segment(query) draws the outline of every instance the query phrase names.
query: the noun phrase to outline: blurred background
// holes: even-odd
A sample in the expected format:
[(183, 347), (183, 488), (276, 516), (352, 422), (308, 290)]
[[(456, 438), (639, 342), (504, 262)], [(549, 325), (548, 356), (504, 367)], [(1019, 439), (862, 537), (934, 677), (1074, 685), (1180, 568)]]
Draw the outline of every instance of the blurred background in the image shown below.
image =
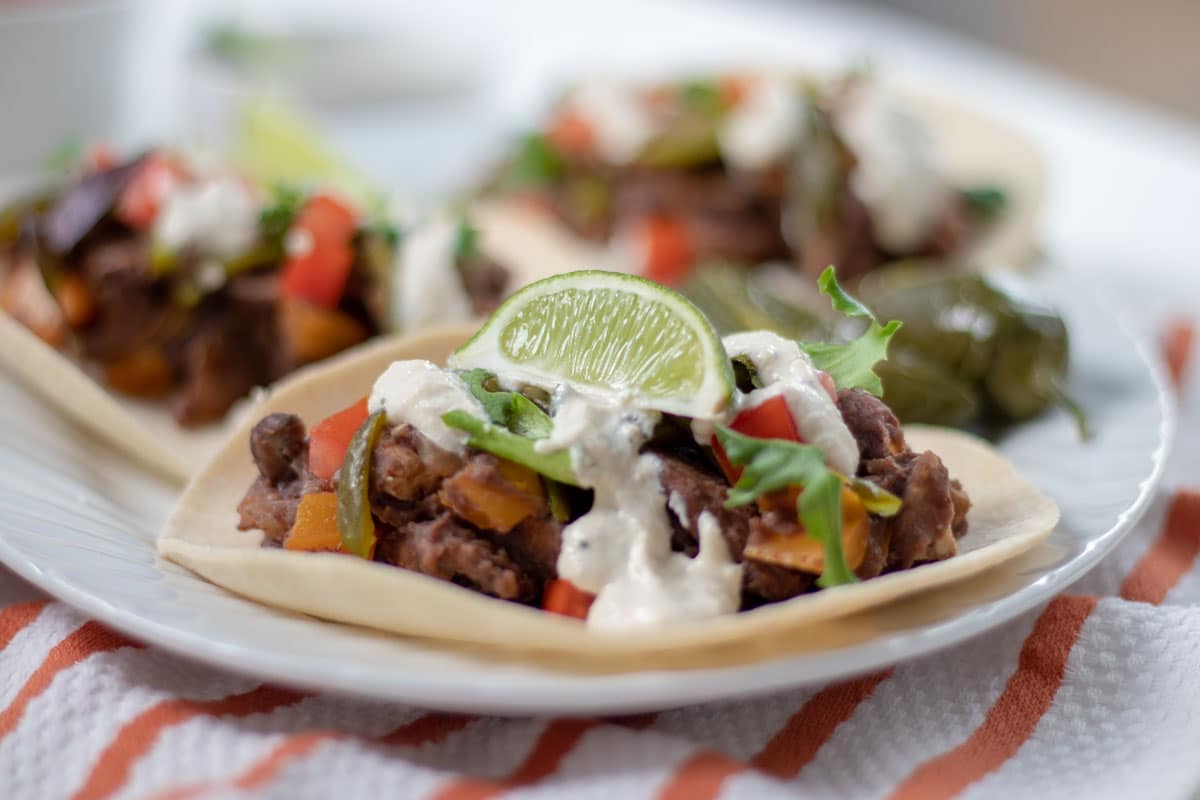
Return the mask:
[[(124, 149), (162, 140), (220, 145), (245, 100), (270, 94), (301, 110), (350, 162), (368, 170), (374, 181), (420, 203), (467, 185), (567, 80), (591, 73), (629, 73), (742, 66), (811, 66), (830, 69), (867, 57), (891, 75), (968, 102), (1034, 139), (1046, 159), (1048, 186), (1044, 243), (1051, 248), (1069, 239), (1073, 257), (1115, 265), (1140, 257), (1178, 258), (1191, 227), (1185, 208), (1197, 208), (1200, 116), (1200, 4), (1193, 0), (1154, 0), (1136, 5), (1105, 0), (885, 0), (845, 3), (757, 0), (737, 2), (663, 0), (566, 3), (534, 0), (481, 3), (469, 0), (321, 3), (310, 0), (260, 0), (254, 3), (129, 0), (0, 0), (0, 99), (6, 114), (0, 133), (0, 175), (9, 183), (36, 181), (50, 158), (70, 140), (107, 140)], [(1150, 128), (1159, 138), (1154, 149), (1140, 146)], [(1100, 164), (1104, 183), (1120, 191), (1096, 192)], [(1138, 218), (1136, 242), (1126, 228)]]
[[(553, 3), (524, 0), (495, 4), (451, 0), (437, 4), (367, 0), (334, 4), (297, 0), (259, 0), (253, 3), (126, 0), (3, 0), (0, 4), (0, 51), (7, 122), (0, 134), (0, 165), (8, 173), (30, 170), (68, 136), (105, 137), (124, 144), (167, 136), (219, 138), (238, 102), (263, 91), (281, 94), (318, 117), (352, 158), (420, 196), (463, 182), (500, 132), (537, 106), (556, 83), (586, 70), (637, 70), (663, 63), (771, 61), (823, 63), (856, 52), (904, 68), (920, 45), (921, 32), (941, 30), (963, 33), (962, 46), (998, 52), (1193, 122), (1200, 121), (1200, 46), (1200, 4), (1192, 0), (1153, 0), (1133, 6), (1108, 0), (895, 0), (834, 4), (781, 0), (754, 2)], [(872, 41), (879, 24), (913, 24), (903, 40)], [(848, 23), (835, 32), (822, 30), (840, 17)], [(429, 157), (397, 157), (416, 150)]]

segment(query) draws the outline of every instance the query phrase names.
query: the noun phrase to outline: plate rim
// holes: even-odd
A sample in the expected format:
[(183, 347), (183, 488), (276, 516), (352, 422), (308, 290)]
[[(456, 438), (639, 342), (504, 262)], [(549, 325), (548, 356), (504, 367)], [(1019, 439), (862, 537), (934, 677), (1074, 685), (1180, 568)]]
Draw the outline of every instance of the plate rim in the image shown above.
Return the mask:
[[(283, 654), (212, 639), (118, 608), (98, 594), (78, 588), (64, 576), (51, 575), (17, 550), (0, 531), (0, 562), (41, 590), (135, 640), (152, 644), (179, 656), (268, 682), (314, 691), (402, 703), (446, 711), (506, 715), (630, 713), (679, 707), (699, 703), (743, 699), (857, 676), (952, 647), (994, 628), (1045, 602), (1089, 571), (1111, 552), (1145, 514), (1162, 479), (1173, 447), (1177, 422), (1177, 406), (1162, 364), (1152, 356), (1150, 336), (1137, 330), (1130, 317), (1100, 291), (1092, 292), (1094, 306), (1111, 314), (1153, 382), (1159, 413), (1158, 442), (1151, 456), (1152, 469), (1140, 482), (1137, 496), (1108, 529), (1087, 539), (1078, 555), (1015, 592), (946, 619), (845, 647), (742, 665), (682, 670), (658, 669), (595, 675), (564, 672), (543, 677), (536, 700), (524, 694), (499, 695), (482, 683), (464, 685), (460, 675), (447, 679), (434, 672), (422, 674), (399, 691), (394, 681), (379, 681), (377, 672), (344, 660), (335, 671), (317, 673), (316, 664), (299, 662)], [(154, 556), (155, 570), (177, 570), (194, 580), (202, 580), (156, 555), (153, 540), (145, 543)], [(580, 692), (579, 681), (613, 684), (611, 692)], [(665, 702), (658, 696), (669, 685), (671, 698)]]

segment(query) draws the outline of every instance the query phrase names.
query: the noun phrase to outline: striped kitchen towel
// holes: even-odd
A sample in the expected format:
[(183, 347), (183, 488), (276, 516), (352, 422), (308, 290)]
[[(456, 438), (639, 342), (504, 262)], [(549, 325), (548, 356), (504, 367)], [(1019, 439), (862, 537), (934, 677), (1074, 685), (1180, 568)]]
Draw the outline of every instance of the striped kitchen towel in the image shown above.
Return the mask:
[(1165, 354), (1182, 397), (1178, 450), (1159, 501), (1104, 565), (1047, 606), (959, 647), (847, 682), (752, 700), (703, 705), (651, 715), (604, 719), (503, 719), (423, 712), (411, 707), (294, 692), (215, 671), (128, 640), (41, 594), (0, 568), (0, 798), (340, 798), (379, 797), (448, 800), (549, 797), (686, 799), (795, 797), (940, 798), (1186, 798), (1200, 785), (1200, 498), (1194, 452), (1200, 451), (1200, 380), (1188, 363), (1194, 335), (1191, 323), (1172, 323), (1165, 339)]

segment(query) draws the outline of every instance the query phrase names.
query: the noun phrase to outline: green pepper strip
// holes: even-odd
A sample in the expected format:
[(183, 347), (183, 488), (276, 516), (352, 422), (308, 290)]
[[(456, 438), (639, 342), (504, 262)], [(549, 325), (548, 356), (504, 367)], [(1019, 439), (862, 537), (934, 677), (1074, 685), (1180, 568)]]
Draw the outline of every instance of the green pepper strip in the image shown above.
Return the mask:
[(367, 559), (372, 557), (376, 540), (375, 529), (369, 502), (371, 456), (386, 419), (384, 412), (378, 411), (369, 416), (359, 427), (349, 443), (344, 461), (336, 476), (337, 498), (337, 523), (343, 546), (346, 551)]

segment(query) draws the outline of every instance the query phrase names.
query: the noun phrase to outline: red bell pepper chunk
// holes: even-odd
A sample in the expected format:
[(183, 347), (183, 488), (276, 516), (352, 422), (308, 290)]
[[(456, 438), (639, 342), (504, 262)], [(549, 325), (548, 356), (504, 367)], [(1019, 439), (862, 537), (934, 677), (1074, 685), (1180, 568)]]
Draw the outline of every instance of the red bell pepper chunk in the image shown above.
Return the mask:
[(596, 596), (579, 589), (568, 581), (561, 579), (554, 579), (549, 582), (544, 593), (543, 610), (549, 612), (579, 619), (586, 619), (590, 608)]
[[(756, 406), (741, 411), (734, 419), (729, 427), (738, 432), (751, 437), (763, 439), (779, 439), (797, 442), (804, 441), (799, 433), (785, 398), (777, 395), (768, 399)], [(718, 439), (714, 436), (711, 442), (715, 456), (731, 484), (735, 484), (742, 474), (742, 466), (732, 465)]]
[(564, 111), (557, 116), (547, 132), (547, 138), (555, 148), (564, 153), (576, 156), (584, 156), (592, 151), (594, 143), (594, 135), (591, 124), (579, 114), (569, 111)]
[(644, 275), (649, 279), (667, 286), (677, 286), (683, 282), (691, 268), (694, 256), (688, 230), (682, 222), (670, 216), (657, 215), (649, 217), (643, 221), (639, 229), (639, 237), (645, 253)]
[(330, 480), (341, 466), (351, 439), (356, 431), (368, 417), (367, 397), (364, 397), (349, 407), (329, 416), (312, 428), (309, 437), (309, 466), (314, 475), (326, 481)]
[(115, 218), (137, 230), (147, 230), (154, 224), (163, 203), (168, 195), (189, 179), (188, 173), (178, 161), (163, 153), (152, 153), (147, 155), (118, 196), (114, 212)]
[(336, 308), (343, 294), (354, 260), (352, 240), (357, 228), (356, 214), (346, 205), (328, 194), (317, 194), (310, 199), (302, 209), (288, 234), (289, 248), (294, 248), (283, 266), (280, 290), (284, 296), (304, 299), (317, 306), (328, 309)]
[(111, 145), (103, 142), (96, 142), (88, 149), (85, 161), (88, 172), (101, 172), (111, 169), (118, 164), (118, 155)]

